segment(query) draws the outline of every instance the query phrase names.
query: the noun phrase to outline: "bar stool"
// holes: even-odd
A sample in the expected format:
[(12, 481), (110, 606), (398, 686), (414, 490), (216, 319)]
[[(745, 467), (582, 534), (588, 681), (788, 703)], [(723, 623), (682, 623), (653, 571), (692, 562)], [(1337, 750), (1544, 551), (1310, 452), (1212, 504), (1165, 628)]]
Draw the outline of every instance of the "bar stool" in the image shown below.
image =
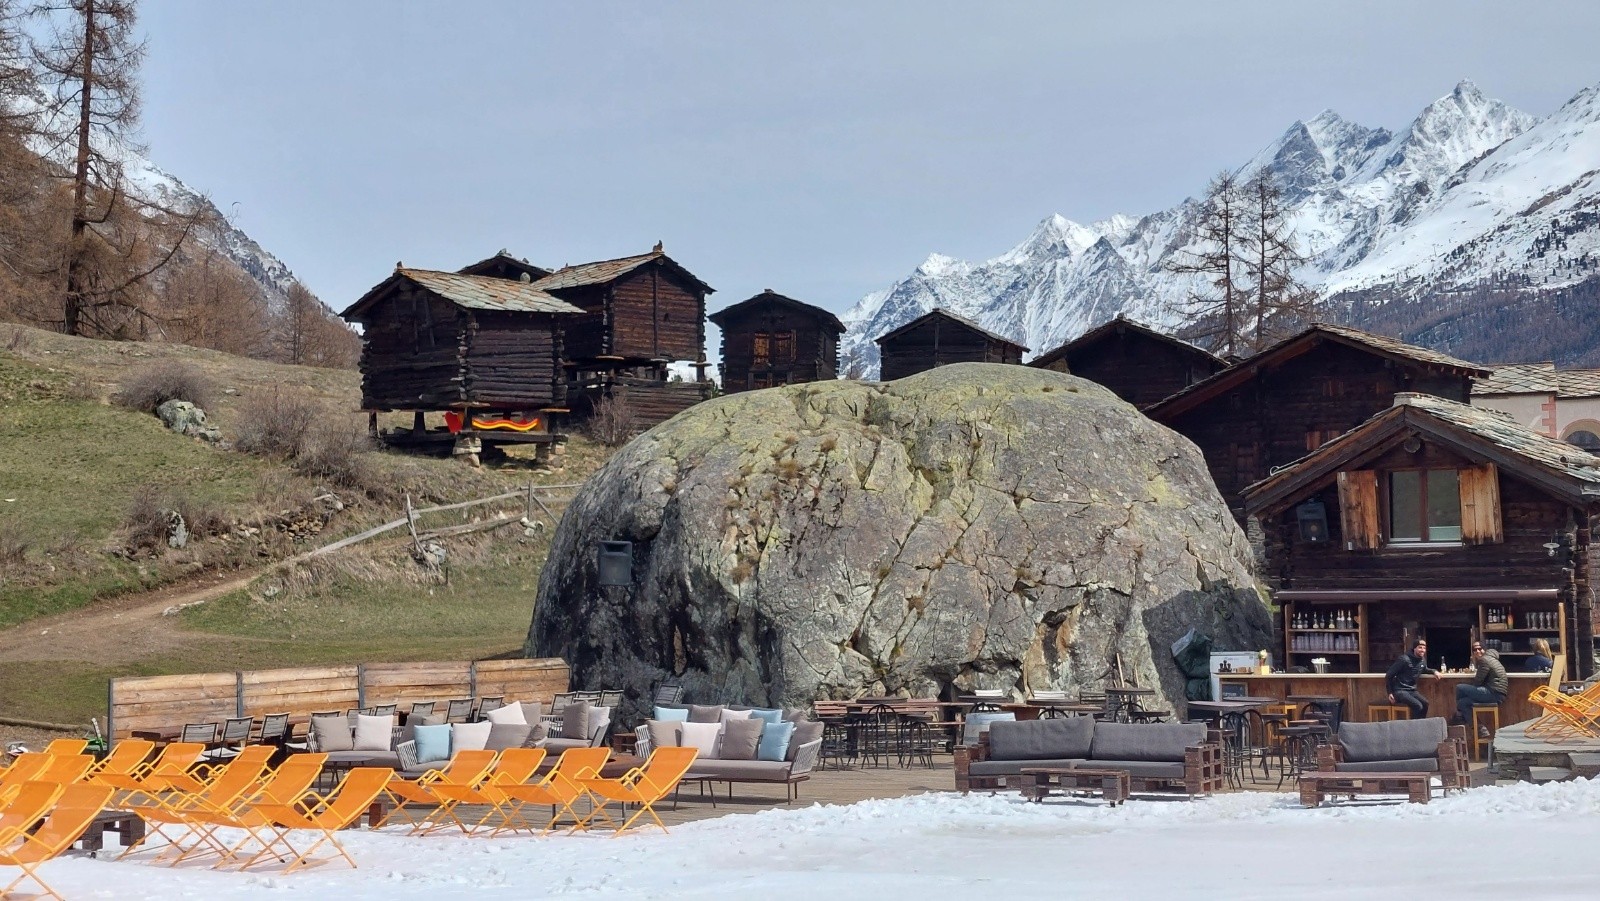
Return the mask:
[(1367, 708), (1367, 722), (1382, 722), (1400, 720), (1409, 720), (1411, 716), (1411, 709), (1404, 705), (1381, 703), (1368, 703)]
[[(1471, 755), (1473, 760), (1483, 760), (1486, 752), (1492, 752), (1493, 739), (1499, 728), (1499, 705), (1474, 705), (1472, 709), (1471, 734)], [(1487, 728), (1488, 736), (1482, 735)]]

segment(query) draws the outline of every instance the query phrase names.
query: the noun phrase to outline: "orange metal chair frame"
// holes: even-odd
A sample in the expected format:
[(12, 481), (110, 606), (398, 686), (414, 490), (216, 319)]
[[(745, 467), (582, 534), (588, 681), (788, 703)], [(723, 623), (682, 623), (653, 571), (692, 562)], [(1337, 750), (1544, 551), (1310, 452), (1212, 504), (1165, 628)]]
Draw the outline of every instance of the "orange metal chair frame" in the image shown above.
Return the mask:
[[(466, 835), (473, 835), (473, 830), (483, 827), (496, 813), (497, 802), (502, 796), (497, 790), (497, 786), (525, 784), (531, 779), (547, 755), (547, 750), (540, 748), (510, 748), (500, 752), (493, 767), (485, 779), (474, 786), (460, 785), (436, 782), (429, 788), (441, 801), (433, 816), (436, 821), (441, 816), (456, 825)], [(461, 804), (484, 805), (490, 809), (469, 827), (455, 812)], [(435, 822), (425, 833), (444, 828), (445, 822)]]
[(502, 784), (493, 786), (492, 796), (501, 799), (494, 809), (502, 820), (491, 833), (493, 837), (507, 831), (515, 832), (522, 828), (534, 830), (522, 814), (527, 805), (552, 806), (553, 812), (540, 834), (547, 834), (553, 830), (563, 814), (572, 814), (575, 831), (581, 819), (572, 805), (589, 794), (580, 781), (582, 777), (598, 774), (609, 758), (610, 749), (603, 747), (567, 749), (558, 759), (556, 764), (542, 781), (518, 785)]
[[(172, 862), (174, 866), (208, 848), (219, 855), (218, 868), (238, 857), (244, 848), (252, 842), (267, 845), (259, 831), (271, 828), (271, 821), (255, 809), (259, 804), (272, 804), (292, 806), (320, 800), (312, 788), (321, 774), (328, 755), (324, 752), (293, 755), (271, 773), (257, 789), (228, 807), (220, 808), (209, 805), (184, 810), (179, 816), (190, 828), (194, 843), (181, 850)], [(237, 844), (230, 846), (215, 837), (216, 830), (227, 827), (243, 830), (246, 834)]]
[[(269, 821), (276, 835), (262, 850), (243, 864), (240, 869), (247, 869), (280, 845), (295, 857), (284, 869), (285, 874), (310, 864), (310, 855), (323, 845), (328, 844), (355, 869), (357, 865), (337, 840), (335, 833), (357, 821), (385, 792), (394, 775), (391, 768), (358, 768), (350, 770), (332, 796), (317, 796), (318, 803), (311, 813), (306, 813), (298, 806), (261, 803), (254, 808)], [(297, 851), (288, 840), (292, 830), (312, 830), (322, 834), (306, 851)]]
[(164, 830), (162, 826), (188, 826), (191, 811), (227, 810), (256, 791), (262, 780), (266, 765), (266, 760), (236, 760), (218, 771), (213, 780), (194, 792), (180, 792), (150, 796), (147, 802), (124, 804), (130, 809), (140, 814), (147, 827), (145, 836), (124, 849), (117, 859), (122, 859), (148, 843), (150, 839), (158, 835), (169, 845), (177, 847), (178, 841)]
[(496, 752), (485, 750), (462, 750), (455, 753), (444, 768), (430, 770), (413, 781), (395, 775), (385, 790), (392, 806), (379, 824), (380, 828), (389, 824), (390, 820), (398, 814), (406, 818), (413, 834), (422, 830), (427, 822), (426, 816), (415, 817), (406, 809), (408, 804), (426, 805), (437, 808), (444, 802), (434, 790), (435, 786), (449, 785), (473, 787), (485, 780), (494, 764)]
[[(665, 833), (668, 829), (653, 809), (653, 804), (675, 789), (696, 758), (697, 748), (668, 746), (654, 749), (645, 763), (614, 779), (595, 776), (582, 777), (578, 780), (594, 799), (594, 809), (578, 826), (585, 829), (597, 817), (602, 819), (614, 830), (613, 837), (619, 836), (647, 813)], [(609, 802), (638, 804), (639, 809), (618, 826), (604, 810)]]
[(0, 897), (6, 896), (25, 879), (30, 879), (54, 898), (63, 897), (38, 877), (37, 870), (40, 865), (58, 856), (82, 834), (110, 801), (115, 790), (111, 787), (84, 783), (63, 786), (51, 813), (39, 827), (31, 832), (25, 828), (0, 829), (0, 865), (17, 866), (23, 871), (0, 891)]

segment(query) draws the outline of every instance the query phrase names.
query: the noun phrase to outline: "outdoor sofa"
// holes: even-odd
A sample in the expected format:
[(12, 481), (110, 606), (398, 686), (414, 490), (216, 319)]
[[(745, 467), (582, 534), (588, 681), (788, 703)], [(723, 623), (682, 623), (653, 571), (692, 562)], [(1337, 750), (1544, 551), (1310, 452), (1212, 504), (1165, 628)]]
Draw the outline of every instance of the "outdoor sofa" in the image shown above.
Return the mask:
[(1221, 738), (1205, 724), (1099, 722), (1092, 715), (1061, 718), (991, 722), (975, 743), (954, 749), (955, 788), (962, 792), (1020, 786), (1023, 768), (1049, 768), (1122, 771), (1128, 774), (1133, 793), (1182, 793), (1191, 797), (1221, 790), (1223, 780)]
[[(817, 762), (822, 743), (822, 724), (805, 718), (800, 710), (783, 711), (782, 720), (794, 726), (780, 759), (760, 759), (724, 746), (721, 735), (711, 747), (702, 749), (680, 783), (699, 782), (710, 785), (714, 804), (716, 783), (726, 784), (730, 795), (734, 783), (780, 785), (785, 787), (785, 804), (798, 797), (800, 783), (808, 780)], [(684, 743), (677, 721), (653, 720), (637, 728), (634, 754), (647, 757), (651, 747)], [(687, 711), (684, 722), (721, 723), (723, 711), (746, 712), (755, 709), (744, 706), (675, 706), (655, 708), (658, 714), (668, 710)], [(659, 730), (667, 730), (665, 737), (652, 734), (651, 723)]]
[(1448, 726), (1442, 717), (1369, 723), (1346, 722), (1341, 725), (1336, 740), (1318, 749), (1318, 772), (1421, 772), (1437, 774), (1445, 792), (1470, 787), (1465, 728), (1461, 726)]
[[(417, 758), (416, 730), (418, 726), (445, 726), (443, 713), (413, 717), (403, 726), (393, 726), (393, 717), (373, 717), (354, 714), (313, 718), (306, 750), (327, 752), (329, 764), (335, 767), (360, 766), (391, 767), (405, 777), (412, 778), (444, 765), (458, 742), (452, 741), (442, 757)], [(524, 723), (485, 723), (464, 725), (481, 733), (484, 725), (489, 727), (482, 747), (489, 750), (501, 750), (528, 745), (546, 748), (553, 757), (570, 747), (596, 746), (609, 728), (611, 712), (605, 708), (590, 708), (583, 729), (587, 737), (575, 738), (543, 735), (542, 705), (536, 702), (521, 702)]]

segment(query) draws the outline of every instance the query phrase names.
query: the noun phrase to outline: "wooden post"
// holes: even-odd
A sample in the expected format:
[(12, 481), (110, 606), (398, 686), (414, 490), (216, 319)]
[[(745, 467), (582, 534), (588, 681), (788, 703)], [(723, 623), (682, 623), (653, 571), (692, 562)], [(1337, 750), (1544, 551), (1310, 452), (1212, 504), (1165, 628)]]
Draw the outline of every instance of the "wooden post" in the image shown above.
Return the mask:
[(530, 480), (527, 490), (524, 518), (531, 520), (533, 515), (534, 493), (534, 483)]
[(409, 493), (408, 491), (404, 497), (405, 513), (406, 521), (410, 534), (412, 538), (415, 552), (420, 555), (422, 551), (421, 544), (416, 526), (414, 512)]
[(1592, 563), (1592, 517), (1586, 509), (1579, 519), (1573, 556), (1574, 585), (1573, 612), (1575, 630), (1570, 631), (1576, 651), (1568, 656), (1577, 663), (1577, 677), (1587, 679), (1593, 672), (1593, 652), (1594, 642), (1592, 598), (1589, 568)]

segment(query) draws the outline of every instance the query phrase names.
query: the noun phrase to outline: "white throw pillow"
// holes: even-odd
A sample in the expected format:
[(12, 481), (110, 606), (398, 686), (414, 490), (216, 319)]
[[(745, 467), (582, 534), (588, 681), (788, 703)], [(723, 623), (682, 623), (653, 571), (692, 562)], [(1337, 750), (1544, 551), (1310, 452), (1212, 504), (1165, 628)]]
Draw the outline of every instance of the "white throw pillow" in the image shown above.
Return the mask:
[(698, 751), (698, 757), (702, 759), (717, 759), (718, 745), (722, 727), (722, 723), (691, 723), (687, 722), (682, 724), (681, 743), (683, 747), (695, 747)]
[(720, 715), (721, 722), (725, 722), (735, 719), (749, 719), (754, 713), (749, 710), (733, 710), (724, 708)]
[(391, 749), (395, 717), (391, 715), (380, 716), (358, 715), (353, 740), (353, 750), (387, 751)]
[(485, 749), (494, 724), (486, 721), (475, 723), (457, 723), (451, 725), (451, 744), (452, 752), (463, 750), (481, 750)]
[(524, 725), (528, 724), (521, 704), (509, 704), (504, 706), (490, 710), (486, 715), (489, 722), (496, 724), (505, 724)]

